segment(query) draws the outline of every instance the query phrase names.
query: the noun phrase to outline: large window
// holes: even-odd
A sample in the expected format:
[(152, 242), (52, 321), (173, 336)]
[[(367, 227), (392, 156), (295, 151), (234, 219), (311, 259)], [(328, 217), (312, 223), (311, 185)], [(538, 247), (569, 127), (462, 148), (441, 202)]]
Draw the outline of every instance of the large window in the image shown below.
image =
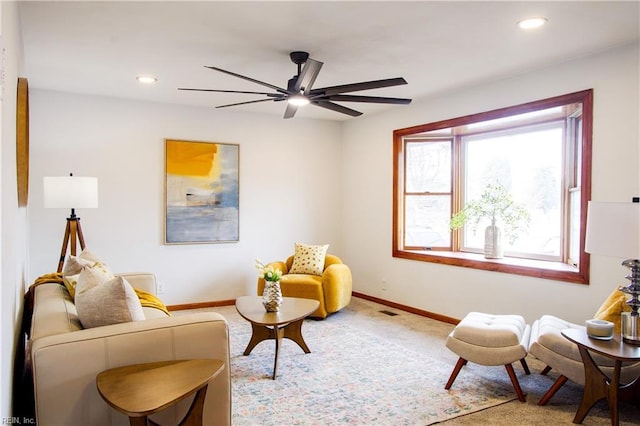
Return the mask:
[[(583, 249), (586, 218), (586, 205), (590, 196), (592, 90), (580, 92), (492, 111), (394, 131), (394, 186), (393, 255), (399, 257), (583, 283), (588, 282), (589, 258)], [(500, 221), (500, 217), (472, 216), (474, 204), (498, 187), (518, 210), (519, 216)], [(504, 229), (502, 241), (504, 257), (496, 259), (485, 259), (485, 227), (495, 225)], [(461, 227), (452, 226), (452, 217), (465, 217)]]

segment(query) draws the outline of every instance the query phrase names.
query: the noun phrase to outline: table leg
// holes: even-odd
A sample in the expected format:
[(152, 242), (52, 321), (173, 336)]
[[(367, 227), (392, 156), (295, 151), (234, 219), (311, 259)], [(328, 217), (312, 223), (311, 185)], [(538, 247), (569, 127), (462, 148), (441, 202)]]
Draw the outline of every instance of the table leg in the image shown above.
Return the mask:
[(273, 331), (273, 335), (275, 340), (275, 354), (273, 372), (272, 379), (275, 380), (277, 371), (278, 360), (279, 356), (279, 352), (281, 345), (282, 340), (284, 333), (284, 328), (274, 327)]
[(208, 386), (208, 383), (205, 386), (198, 390), (190, 407), (187, 413), (183, 419), (179, 424), (179, 426), (202, 426), (203, 422), (203, 409)]
[(279, 351), (283, 337), (294, 341), (306, 354), (311, 352), (303, 338), (301, 330), (304, 319), (300, 319), (300, 320), (292, 322), (274, 330), (274, 337), (276, 341), (276, 349), (273, 374), (272, 379), (276, 378), (277, 365), (278, 361)]
[(621, 400), (627, 400), (634, 401), (640, 404), (640, 376), (630, 383), (620, 387), (619, 395)]
[(265, 340), (275, 339), (275, 352), (274, 365), (272, 379), (276, 378), (278, 360), (282, 339), (285, 338), (292, 340), (306, 353), (311, 353), (303, 337), (301, 330), (304, 318), (287, 324), (281, 327), (270, 327), (254, 324), (252, 322), (252, 335), (243, 355), (248, 356), (257, 344)]
[(248, 356), (258, 343), (259, 343), (265, 340), (272, 339), (273, 337), (273, 329), (265, 326), (257, 325), (252, 323), (252, 335), (250, 341), (242, 355)]
[(300, 348), (306, 353), (310, 353), (311, 352), (303, 338), (301, 330), (302, 326), (304, 320), (303, 319), (290, 323), (284, 328), (284, 337), (289, 339), (297, 343)]
[(129, 417), (130, 426), (147, 426), (148, 424), (147, 420), (147, 416), (142, 416), (140, 417)]
[(276, 378), (278, 358), (282, 339), (284, 336), (284, 329), (286, 326), (282, 328), (257, 325), (252, 323), (252, 336), (243, 354), (246, 356), (250, 354), (257, 344), (263, 341), (272, 339), (275, 340), (275, 350), (274, 365), (272, 379)]
[(615, 362), (613, 374), (610, 382), (608, 386), (608, 393), (607, 395), (608, 403), (612, 425), (616, 426), (619, 424), (618, 407), (620, 384), (620, 380), (622, 361), (616, 360)]
[[(202, 426), (203, 412), (204, 403), (207, 391), (208, 385), (207, 383), (205, 386), (198, 390), (187, 413), (178, 426)], [(129, 417), (130, 422), (130, 426), (161, 426), (154, 422), (146, 416), (141, 416), (139, 417)]]
[(611, 417), (612, 425), (618, 425), (618, 393), (621, 365), (621, 361), (616, 361), (613, 376), (611, 382), (607, 376), (602, 372), (593, 360), (587, 349), (578, 344), (585, 370), (585, 382), (582, 400), (572, 423), (578, 424), (582, 422), (592, 407), (603, 398), (607, 398)]

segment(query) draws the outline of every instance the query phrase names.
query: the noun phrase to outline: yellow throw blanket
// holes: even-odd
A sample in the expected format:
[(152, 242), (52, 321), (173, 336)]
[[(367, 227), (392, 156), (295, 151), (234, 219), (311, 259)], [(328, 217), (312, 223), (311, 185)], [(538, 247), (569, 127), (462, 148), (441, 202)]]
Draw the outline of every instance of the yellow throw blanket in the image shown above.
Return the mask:
[[(164, 303), (156, 296), (150, 293), (134, 288), (142, 306), (145, 307), (149, 307), (158, 309), (164, 312), (168, 315), (171, 315)], [(49, 283), (56, 283), (65, 286), (65, 284), (61, 273), (53, 273), (45, 274), (37, 278), (29, 289), (30, 293), (32, 289), (38, 285)]]
[(167, 314), (167, 315), (171, 315), (165, 305), (159, 298), (152, 294), (138, 289), (134, 289), (143, 307), (148, 307), (155, 308), (161, 310)]
[(41, 284), (48, 283), (57, 283), (63, 285), (64, 285), (62, 275), (62, 273), (56, 272), (57, 273), (53, 273), (45, 274), (37, 278), (34, 282), (31, 287), (34, 287)]

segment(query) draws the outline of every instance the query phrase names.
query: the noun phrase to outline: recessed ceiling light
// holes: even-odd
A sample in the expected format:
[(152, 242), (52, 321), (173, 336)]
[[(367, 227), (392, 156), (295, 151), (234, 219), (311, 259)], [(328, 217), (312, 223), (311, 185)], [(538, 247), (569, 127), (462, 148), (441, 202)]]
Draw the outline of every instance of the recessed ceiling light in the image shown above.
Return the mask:
[(147, 84), (152, 84), (156, 83), (158, 79), (152, 76), (144, 76), (140, 75), (142, 76), (137, 76), (136, 78), (140, 83)]
[(529, 18), (521, 20), (517, 24), (520, 28), (525, 29), (531, 29), (538, 28), (546, 24), (548, 21), (546, 18), (542, 17), (532, 17), (534, 18)]

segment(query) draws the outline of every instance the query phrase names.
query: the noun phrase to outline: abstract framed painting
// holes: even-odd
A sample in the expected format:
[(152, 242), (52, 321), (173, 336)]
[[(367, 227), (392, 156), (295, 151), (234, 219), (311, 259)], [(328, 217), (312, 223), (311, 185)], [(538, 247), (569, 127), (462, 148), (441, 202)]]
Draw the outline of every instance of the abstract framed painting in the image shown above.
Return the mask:
[(239, 144), (234, 144), (165, 139), (165, 244), (189, 244), (235, 242), (239, 241)]

